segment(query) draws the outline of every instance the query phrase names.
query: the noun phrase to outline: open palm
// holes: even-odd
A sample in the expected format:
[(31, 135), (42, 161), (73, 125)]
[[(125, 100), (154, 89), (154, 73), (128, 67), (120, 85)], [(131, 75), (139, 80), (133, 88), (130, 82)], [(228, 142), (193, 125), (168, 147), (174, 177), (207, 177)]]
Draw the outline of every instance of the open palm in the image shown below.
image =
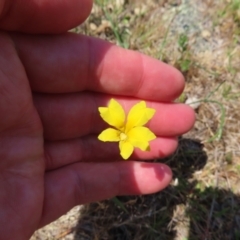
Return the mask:
[(144, 194), (158, 191), (167, 186), (171, 179), (171, 171), (166, 165), (121, 160), (117, 144), (99, 142), (97, 136), (106, 126), (98, 114), (98, 107), (107, 105), (108, 101), (113, 97), (123, 105), (126, 111), (140, 99), (146, 100), (148, 106), (156, 109), (156, 114), (147, 126), (159, 137), (151, 143), (151, 152), (143, 152), (136, 150), (132, 156), (132, 160), (157, 158), (166, 156), (175, 150), (177, 143), (176, 137), (190, 129), (194, 121), (194, 114), (188, 106), (171, 103), (182, 91), (184, 84), (181, 74), (170, 66), (136, 52), (126, 50), (97, 39), (65, 32), (83, 21), (88, 16), (92, 4), (90, 0), (55, 1), (50, 4), (47, 0), (29, 0), (22, 4), (21, 0), (11, 1), (0, 2), (0, 47), (0, 191), (0, 213), (1, 239), (28, 239), (36, 229), (54, 220), (76, 205), (124, 194)]

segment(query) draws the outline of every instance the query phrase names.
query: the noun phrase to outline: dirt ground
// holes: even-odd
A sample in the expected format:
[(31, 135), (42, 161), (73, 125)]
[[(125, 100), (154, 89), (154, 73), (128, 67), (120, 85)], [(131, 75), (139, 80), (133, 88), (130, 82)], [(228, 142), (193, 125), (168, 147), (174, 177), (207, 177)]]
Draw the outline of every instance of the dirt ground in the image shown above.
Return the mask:
[(240, 100), (240, 0), (148, 0), (144, 1), (136, 0), (96, 0), (91, 16), (85, 23), (72, 31), (78, 32), (102, 38), (127, 48), (142, 52), (172, 65), (182, 71), (186, 80), (186, 87), (184, 92), (177, 101), (187, 103), (195, 109), (197, 120), (193, 129), (187, 134), (179, 138), (179, 147), (173, 155), (165, 159), (158, 159), (152, 160), (164, 162), (171, 166), (174, 174), (174, 178), (170, 186), (165, 190), (155, 194), (144, 196), (124, 196), (75, 208), (55, 222), (37, 231), (31, 239), (50, 240), (155, 240), (240, 240)]

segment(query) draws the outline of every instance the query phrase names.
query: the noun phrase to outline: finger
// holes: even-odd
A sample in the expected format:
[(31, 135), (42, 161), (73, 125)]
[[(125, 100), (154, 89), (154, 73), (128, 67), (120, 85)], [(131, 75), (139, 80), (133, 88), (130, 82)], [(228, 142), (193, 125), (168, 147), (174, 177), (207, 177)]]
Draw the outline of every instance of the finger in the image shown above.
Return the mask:
[[(73, 163), (82, 162), (105, 162), (122, 161), (119, 150), (118, 143), (105, 143), (98, 140), (96, 135), (95, 135), (82, 138), (62, 141), (46, 142), (45, 145), (45, 166), (47, 170), (51, 170), (65, 166)], [(130, 159), (140, 159), (144, 160), (149, 159), (163, 158), (171, 154), (176, 150), (177, 144), (177, 138), (158, 138), (150, 142), (150, 147), (151, 151), (144, 152), (138, 149), (135, 150)]]
[(64, 32), (78, 25), (84, 21), (90, 13), (92, 5), (92, 0), (64, 0), (60, 1), (52, 0), (53, 1), (45, 0), (26, 0), (23, 4), (22, 0), (17, 0), (11, 1), (7, 0), (3, 0), (0, 4), (0, 28), (3, 30), (31, 33), (57, 33)]
[(61, 169), (46, 173), (45, 182), (46, 191), (45, 192), (45, 200), (43, 210), (42, 219), (39, 227), (45, 225), (62, 215), (76, 205), (102, 200), (118, 195), (143, 194), (147, 194), (162, 190), (164, 188), (169, 184), (172, 176), (171, 170), (167, 166), (163, 164), (129, 162), (104, 163), (98, 164), (83, 163), (73, 164)]
[[(45, 138), (49, 140), (60, 140), (76, 138), (93, 133), (98, 134), (108, 126), (101, 118), (97, 107), (103, 106), (107, 106), (110, 96), (104, 96), (100, 94), (95, 94), (85, 93), (83, 94), (69, 94), (53, 96), (54, 95), (35, 95), (34, 99), (35, 105), (40, 115), (43, 125)], [(155, 109), (156, 113), (148, 125), (151, 130), (158, 136), (175, 136), (180, 135), (186, 132), (193, 126), (195, 118), (194, 110), (185, 104), (159, 103), (147, 101), (147, 106)], [(127, 113), (127, 111), (135, 104), (140, 101), (135, 99), (114, 97), (117, 100), (123, 105)]]
[(30, 36), (14, 35), (13, 39), (18, 49), (19, 54), (30, 80), (31, 86), (34, 91), (49, 93), (58, 93), (75, 92), (87, 90), (102, 92), (112, 94), (128, 96), (134, 96), (139, 98), (160, 101), (172, 101), (181, 93), (184, 87), (184, 82), (183, 77), (179, 71), (172, 67), (164, 63), (136, 52), (124, 49), (101, 40), (75, 34), (68, 33), (60, 36)]

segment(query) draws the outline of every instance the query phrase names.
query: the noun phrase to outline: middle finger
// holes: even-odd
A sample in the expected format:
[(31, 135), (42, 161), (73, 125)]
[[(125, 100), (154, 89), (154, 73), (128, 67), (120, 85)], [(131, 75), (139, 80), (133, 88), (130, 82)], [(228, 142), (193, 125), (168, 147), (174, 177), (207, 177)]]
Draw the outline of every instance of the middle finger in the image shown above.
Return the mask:
[[(123, 98), (112, 96), (87, 92), (83, 93), (63, 94), (34, 94), (34, 102), (41, 118), (44, 130), (44, 137), (48, 140), (63, 140), (81, 137), (90, 134), (97, 134), (108, 126), (101, 118), (97, 108), (106, 106), (111, 98), (117, 99), (127, 113), (131, 107), (140, 100), (129, 98)], [(160, 103), (148, 101), (146, 103), (148, 107), (154, 108), (156, 112), (153, 118), (147, 125), (157, 136), (166, 137), (181, 135), (190, 129), (194, 122), (194, 113), (190, 107), (184, 104), (168, 103)]]

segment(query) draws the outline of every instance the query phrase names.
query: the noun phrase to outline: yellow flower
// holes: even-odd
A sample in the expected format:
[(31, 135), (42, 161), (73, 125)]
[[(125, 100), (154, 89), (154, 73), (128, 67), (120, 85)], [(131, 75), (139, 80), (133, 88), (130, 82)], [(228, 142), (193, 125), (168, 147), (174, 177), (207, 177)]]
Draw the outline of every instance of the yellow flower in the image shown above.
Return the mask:
[(111, 99), (107, 107), (99, 107), (100, 117), (106, 122), (115, 128), (108, 128), (101, 133), (98, 137), (98, 139), (104, 142), (119, 142), (120, 154), (124, 159), (128, 159), (132, 153), (135, 147), (139, 148), (143, 151), (150, 151), (149, 141), (150, 141), (156, 138), (155, 134), (151, 132), (148, 128), (143, 126), (153, 117), (155, 113), (155, 109), (147, 108), (145, 101), (141, 101), (132, 107), (126, 119), (125, 113), (121, 105), (115, 100)]

